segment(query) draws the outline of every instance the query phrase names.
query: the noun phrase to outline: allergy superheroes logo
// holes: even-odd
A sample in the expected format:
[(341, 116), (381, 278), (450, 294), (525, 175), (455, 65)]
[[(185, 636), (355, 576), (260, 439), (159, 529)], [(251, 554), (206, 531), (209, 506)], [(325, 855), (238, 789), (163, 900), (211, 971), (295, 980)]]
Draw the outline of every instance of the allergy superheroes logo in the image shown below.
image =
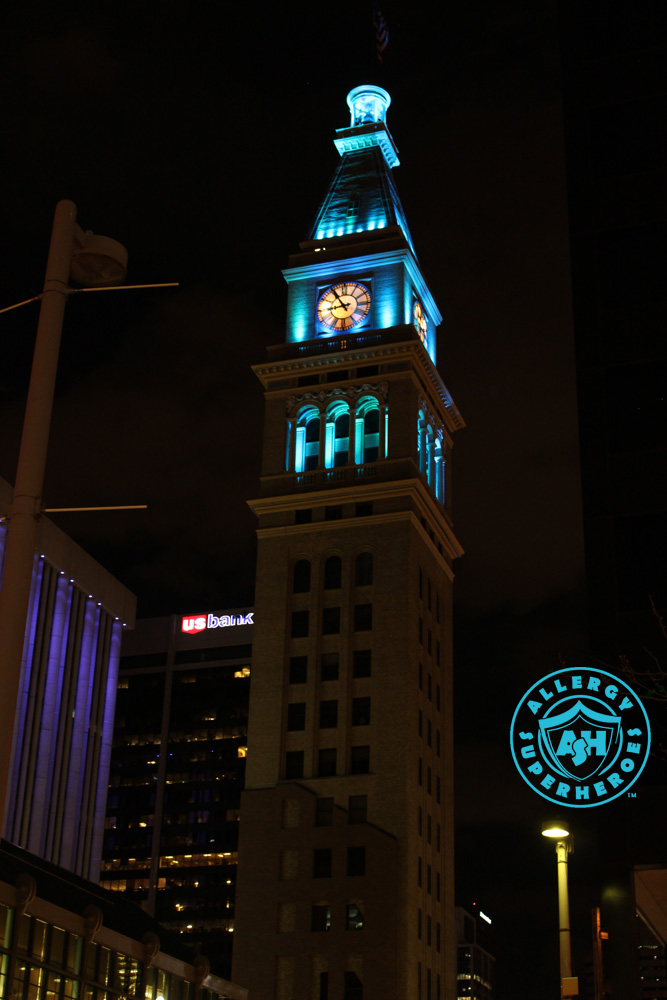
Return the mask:
[(644, 707), (635, 692), (619, 678), (604, 671), (592, 669), (562, 669), (546, 676), (535, 683), (519, 702), (512, 720), (510, 738), (513, 759), (521, 775), (534, 791), (551, 802), (576, 808), (597, 806), (625, 794), (641, 774), (650, 750), (650, 726)]

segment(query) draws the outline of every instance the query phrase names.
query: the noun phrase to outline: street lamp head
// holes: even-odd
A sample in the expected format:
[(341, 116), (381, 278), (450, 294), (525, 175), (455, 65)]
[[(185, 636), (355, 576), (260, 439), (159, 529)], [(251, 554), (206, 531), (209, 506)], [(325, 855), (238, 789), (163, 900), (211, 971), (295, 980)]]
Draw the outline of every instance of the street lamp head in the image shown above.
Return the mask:
[(91, 232), (84, 232), (77, 225), (76, 228), (70, 270), (70, 278), (84, 287), (103, 287), (121, 284), (126, 277), (128, 252), (120, 243), (110, 238), (96, 235)]
[(546, 837), (555, 838), (561, 838), (569, 836), (569, 827), (568, 823), (563, 821), (559, 818), (554, 818), (549, 821), (544, 822), (542, 826), (542, 835)]

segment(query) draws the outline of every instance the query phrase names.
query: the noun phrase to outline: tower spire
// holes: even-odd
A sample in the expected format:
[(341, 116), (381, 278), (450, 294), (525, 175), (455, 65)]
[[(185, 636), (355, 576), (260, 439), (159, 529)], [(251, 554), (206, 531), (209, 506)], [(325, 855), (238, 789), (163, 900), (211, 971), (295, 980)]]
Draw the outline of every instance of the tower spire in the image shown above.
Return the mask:
[(398, 151), (386, 123), (387, 110), (391, 102), (390, 96), (383, 88), (373, 85), (363, 85), (352, 89), (346, 97), (351, 116), (350, 126), (337, 130), (334, 144), (342, 158), (309, 235), (308, 240), (329, 239), (396, 226), (400, 228), (414, 254), (412, 239), (391, 170), (399, 164)]

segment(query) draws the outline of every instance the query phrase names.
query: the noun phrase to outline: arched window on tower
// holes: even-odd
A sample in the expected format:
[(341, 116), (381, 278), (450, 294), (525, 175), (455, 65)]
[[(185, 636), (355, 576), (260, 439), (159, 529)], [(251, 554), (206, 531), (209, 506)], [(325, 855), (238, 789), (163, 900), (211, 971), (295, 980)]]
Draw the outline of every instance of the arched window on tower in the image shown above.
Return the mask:
[(445, 505), (445, 450), (442, 427), (436, 425), (435, 429), (421, 409), (418, 415), (418, 452), (419, 470), (426, 478), (429, 485), (441, 503)]
[(306, 559), (301, 559), (296, 562), (294, 566), (293, 577), (293, 593), (306, 593), (310, 591), (310, 562)]
[(436, 436), (434, 443), (434, 489), (437, 498), (443, 505), (445, 502), (444, 475), (444, 450), (443, 443), (439, 436)]
[(424, 414), (420, 409), (418, 416), (418, 455), (419, 469), (425, 476), (427, 469), (426, 429), (426, 422)]
[(316, 406), (305, 407), (300, 413), (297, 420), (295, 450), (295, 472), (302, 472), (316, 469), (319, 464), (320, 414)]
[(435, 489), (434, 463), (434, 451), (435, 437), (432, 426), (429, 424), (426, 430), (426, 468), (425, 472), (428, 482), (432, 489)]
[(341, 578), (342, 562), (339, 556), (334, 555), (327, 558), (324, 571), (324, 589), (339, 589), (341, 586)]
[(379, 438), (380, 410), (378, 400), (374, 397), (365, 397), (360, 399), (356, 409), (355, 418), (355, 464), (362, 464), (376, 462), (379, 456)]
[(373, 556), (371, 552), (362, 552), (357, 556), (355, 566), (355, 586), (364, 586), (371, 585), (373, 581)]
[(325, 440), (325, 468), (332, 468), (347, 465), (349, 452), (349, 435), (350, 421), (349, 406), (347, 402), (338, 401), (329, 407), (326, 417)]

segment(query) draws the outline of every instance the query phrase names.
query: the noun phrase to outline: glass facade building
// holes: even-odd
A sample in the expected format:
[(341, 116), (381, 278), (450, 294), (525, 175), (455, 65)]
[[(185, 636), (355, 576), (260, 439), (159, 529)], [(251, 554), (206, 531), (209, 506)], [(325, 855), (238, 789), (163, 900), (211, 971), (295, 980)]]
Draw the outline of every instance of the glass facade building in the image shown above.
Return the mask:
[(252, 631), (252, 610), (143, 620), (125, 638), (120, 665), (102, 870), (102, 886), (125, 893), (182, 940), (203, 949), (220, 972), (229, 973), (233, 929), (240, 793), (244, 781)]
[[(40, 517), (15, 717), (6, 813), (3, 835), (6, 839), (85, 878), (98, 881), (99, 875), (121, 640), (124, 627), (134, 625), (136, 598), (47, 518)], [(12, 488), (0, 479), (0, 580), (9, 525), (2, 517), (11, 506)]]

